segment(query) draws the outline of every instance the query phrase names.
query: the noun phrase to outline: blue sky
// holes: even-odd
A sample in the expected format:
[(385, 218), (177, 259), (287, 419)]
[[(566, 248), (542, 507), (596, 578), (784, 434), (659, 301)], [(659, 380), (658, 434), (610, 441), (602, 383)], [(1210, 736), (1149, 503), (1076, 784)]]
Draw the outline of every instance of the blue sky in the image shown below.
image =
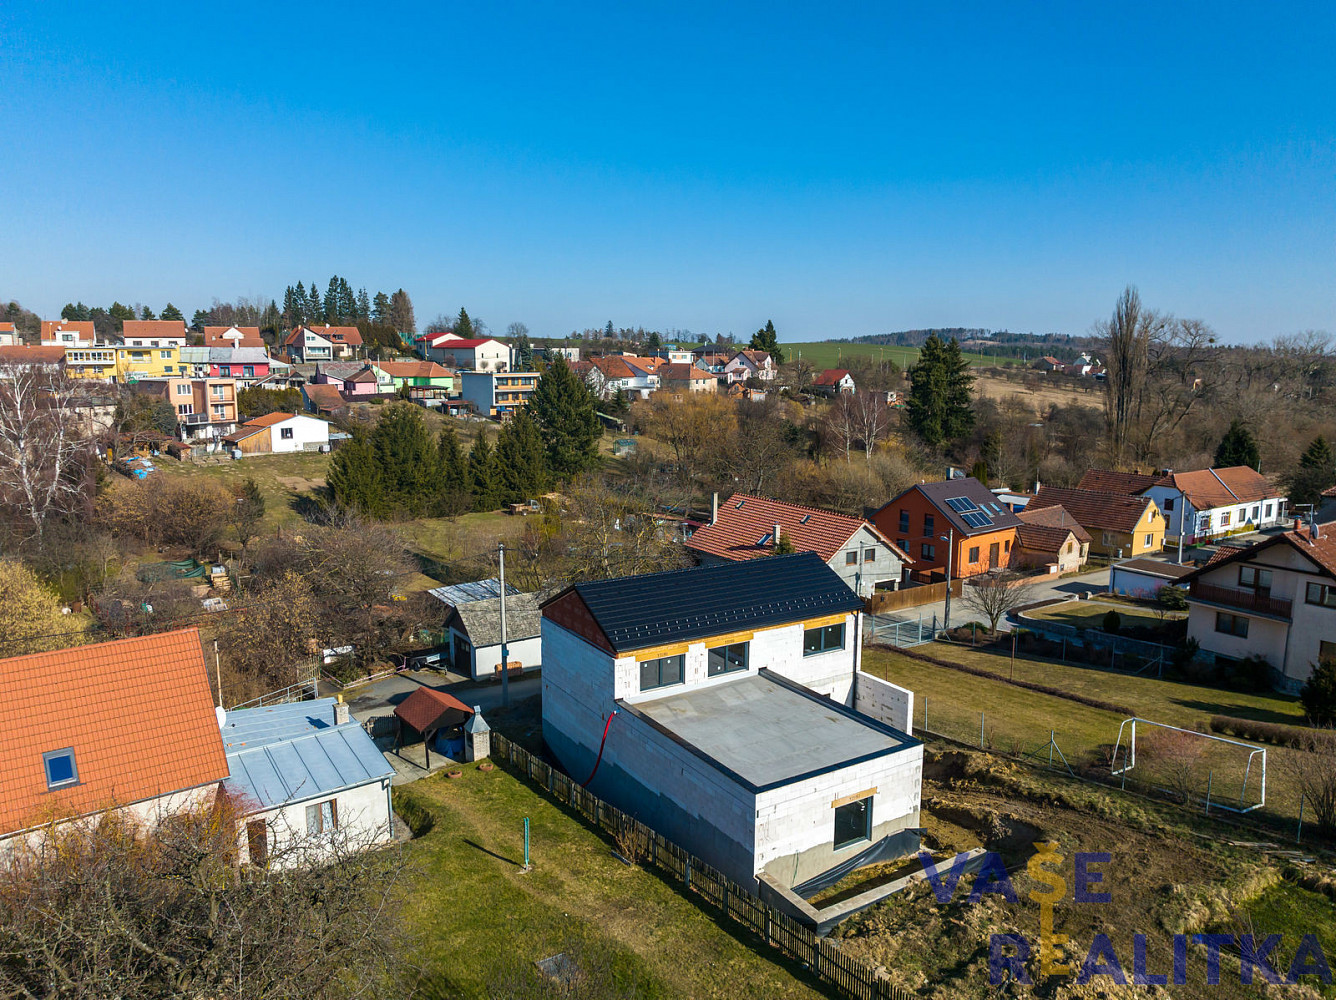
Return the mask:
[(944, 324), (1082, 334), (1130, 281), (1150, 306), (1209, 321), (1226, 340), (1253, 340), (1309, 328), (1336, 330), (1336, 109), (1334, 5), (1078, 4), (366, 4), (92, 5), (8, 1), (0, 7), (0, 293), (49, 316), (70, 299), (206, 306), (213, 297), (280, 296), (285, 283), (344, 275), (357, 287), (410, 290), (420, 323), (464, 305), (498, 332), (517, 319), (542, 336), (606, 323), (748, 334), (772, 317), (783, 339), (822, 339)]

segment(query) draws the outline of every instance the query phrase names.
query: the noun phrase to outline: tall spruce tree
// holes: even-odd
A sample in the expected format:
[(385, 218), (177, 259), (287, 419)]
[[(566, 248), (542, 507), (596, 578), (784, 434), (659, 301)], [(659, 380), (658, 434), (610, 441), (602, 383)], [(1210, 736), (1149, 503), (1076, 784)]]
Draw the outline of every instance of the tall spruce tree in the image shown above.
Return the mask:
[(933, 447), (939, 447), (961, 438), (973, 428), (974, 414), (971, 404), (971, 392), (974, 379), (955, 339), (946, 344), (934, 333), (929, 336), (922, 346), (918, 360), (907, 372), (912, 385), (906, 404), (906, 418), (909, 425), (925, 443)]
[(328, 284), (324, 302), (324, 318), (327, 323), (336, 324), (344, 314), (341, 312), (340, 285), (338, 276), (332, 276)]
[(574, 374), (562, 356), (553, 358), (538, 382), (530, 402), (534, 417), (546, 443), (548, 472), (559, 481), (567, 480), (598, 463), (597, 444), (601, 434), (601, 425), (596, 414), (594, 397), (585, 383)]
[(777, 339), (777, 333), (771, 320), (767, 320), (766, 325), (752, 336), (749, 345), (749, 349), (763, 351), (769, 354), (776, 365), (782, 365), (786, 359)]
[(357, 430), (351, 440), (347, 441), (333, 455), (326, 478), (327, 484), (336, 505), (343, 509), (355, 511), (371, 517), (383, 517), (386, 512), (385, 491), (375, 449), (365, 434)]
[(1291, 506), (1321, 503), (1322, 492), (1336, 483), (1336, 458), (1331, 447), (1322, 436), (1312, 441), (1301, 457), (1298, 465), (1285, 480)]
[(461, 338), (466, 339), (472, 339), (476, 336), (473, 324), (466, 310), (461, 307), (459, 314), (455, 321), (452, 332)]
[(524, 407), (517, 411), (502, 429), (498, 437), (495, 454), (499, 490), (502, 503), (519, 503), (538, 496), (546, 486), (546, 457), (542, 436), (528, 408)]
[(1250, 430), (1237, 418), (1232, 421), (1229, 429), (1222, 439), (1215, 453), (1214, 468), (1225, 468), (1241, 466), (1257, 469), (1260, 462), (1260, 455), (1258, 445)]
[(468, 461), (468, 475), (474, 511), (494, 511), (500, 504), (500, 494), (495, 457), (486, 433), (482, 430), (470, 451)]
[(370, 320), (372, 307), (366, 288), (361, 288), (357, 294), (356, 305), (357, 319), (361, 321), (366, 321)]
[(308, 294), (308, 300), (306, 314), (306, 322), (312, 324), (321, 322), (324, 316), (324, 310), (322, 300), (316, 284), (312, 281)]
[(470, 477), (466, 459), (454, 428), (448, 424), (438, 436), (437, 443), (438, 497), (437, 501), (438, 513), (442, 516), (452, 517), (471, 509), (472, 505)]
[(379, 325), (389, 325), (391, 316), (390, 311), (390, 297), (379, 290), (372, 301), (372, 319)]
[(160, 314), (161, 320), (184, 321), (184, 317), (180, 310), (171, 303), (169, 301)]
[(404, 403), (390, 405), (377, 424), (372, 436), (375, 453), (380, 465), (386, 503), (391, 511), (400, 510), (414, 516), (420, 516), (433, 505), (437, 479), (437, 450), (427, 429), (420, 407)]

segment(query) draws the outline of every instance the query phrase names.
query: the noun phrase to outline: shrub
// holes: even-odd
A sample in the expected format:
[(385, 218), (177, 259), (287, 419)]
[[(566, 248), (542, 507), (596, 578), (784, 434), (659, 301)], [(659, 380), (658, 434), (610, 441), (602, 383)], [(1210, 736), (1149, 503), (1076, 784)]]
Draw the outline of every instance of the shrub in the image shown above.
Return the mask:
[(1300, 699), (1310, 722), (1316, 725), (1336, 725), (1336, 660), (1327, 659), (1318, 663), (1300, 693)]
[(1104, 616), (1102, 627), (1104, 632), (1110, 634), (1116, 634), (1119, 630), (1121, 626), (1121, 617), (1116, 610), (1111, 610)]
[(1336, 734), (1320, 732), (1298, 726), (1258, 721), (1229, 716), (1215, 715), (1210, 718), (1209, 727), (1212, 732), (1249, 740), (1302, 749), (1315, 739), (1336, 744)]
[(1260, 656), (1251, 656), (1236, 662), (1226, 663), (1219, 681), (1230, 689), (1255, 692), (1270, 691), (1271, 666), (1265, 658)]
[(1165, 585), (1158, 590), (1157, 600), (1161, 607), (1170, 611), (1179, 611), (1186, 610), (1188, 606), (1185, 589), (1171, 585)]

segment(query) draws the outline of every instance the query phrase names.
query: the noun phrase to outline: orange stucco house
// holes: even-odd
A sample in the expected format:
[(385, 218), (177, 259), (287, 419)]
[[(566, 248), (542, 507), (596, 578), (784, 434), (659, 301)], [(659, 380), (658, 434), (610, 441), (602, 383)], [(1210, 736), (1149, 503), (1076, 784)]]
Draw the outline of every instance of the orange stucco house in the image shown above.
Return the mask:
[(988, 488), (974, 478), (960, 478), (934, 483), (922, 483), (908, 489), (878, 510), (872, 519), (878, 529), (915, 560), (914, 579), (919, 582), (938, 582), (946, 578), (948, 562), (953, 579), (971, 577), (991, 570), (1010, 566), (1018, 527), (1022, 523)]

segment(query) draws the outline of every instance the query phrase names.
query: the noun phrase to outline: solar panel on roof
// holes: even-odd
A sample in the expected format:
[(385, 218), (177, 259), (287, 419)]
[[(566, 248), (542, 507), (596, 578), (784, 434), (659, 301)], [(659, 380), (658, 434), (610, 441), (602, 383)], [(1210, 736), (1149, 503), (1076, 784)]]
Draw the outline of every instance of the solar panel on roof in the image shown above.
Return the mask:
[(945, 499), (946, 504), (958, 513), (962, 513), (979, 509), (976, 504), (964, 496)]
[(972, 527), (983, 527), (992, 525), (992, 520), (990, 516), (981, 510), (973, 510), (965, 512), (961, 516), (962, 520), (968, 525)]

